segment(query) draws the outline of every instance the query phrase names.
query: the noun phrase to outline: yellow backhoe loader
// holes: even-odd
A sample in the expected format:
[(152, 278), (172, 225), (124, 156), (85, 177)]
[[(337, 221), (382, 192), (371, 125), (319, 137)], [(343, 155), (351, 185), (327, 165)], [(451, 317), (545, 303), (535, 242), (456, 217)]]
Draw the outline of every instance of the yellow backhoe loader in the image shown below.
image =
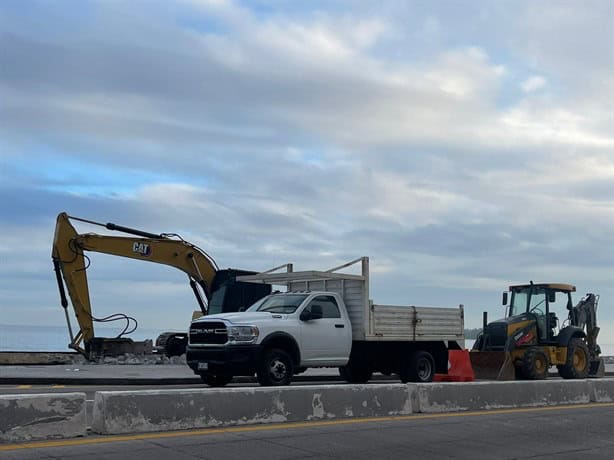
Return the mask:
[[(91, 251), (172, 266), (186, 273), (202, 314), (240, 311), (271, 292), (271, 285), (237, 282), (236, 276), (257, 273), (252, 271), (230, 269), (220, 270), (213, 258), (196, 246), (184, 240), (176, 234), (154, 234), (110, 223), (104, 224), (68, 215), (63, 212), (57, 218), (53, 243), (52, 256), (62, 306), (64, 310), (70, 337), (69, 347), (81, 353), (90, 360), (101, 356), (130, 353), (143, 348), (142, 344), (123, 337), (136, 329), (136, 319), (121, 313), (98, 319), (92, 313), (87, 275), (90, 260), (84, 252)], [(126, 320), (126, 328), (115, 338), (95, 337), (94, 322), (107, 322), (119, 319)], [(164, 351), (168, 354), (179, 354), (187, 343), (187, 332), (162, 334)], [(78, 234), (70, 220), (86, 223), (140, 237), (112, 236), (92, 233)], [(64, 283), (72, 304), (80, 330), (73, 335)]]
[[(556, 283), (531, 284), (510, 286), (511, 301), (505, 318), (488, 323), (485, 311), (483, 330), (478, 336), (470, 353), (471, 362), (477, 379), (513, 380), (518, 379), (545, 379), (549, 374), (550, 366), (557, 366), (559, 375), (566, 379), (580, 379), (588, 377), (601, 377), (604, 373), (604, 362), (600, 355), (601, 351), (597, 343), (599, 328), (597, 324), (597, 311), (599, 296), (591, 293), (583, 297), (577, 305), (573, 306), (572, 293), (577, 290), (573, 285)], [(559, 316), (563, 311), (567, 318), (559, 325)], [(503, 292), (503, 304), (507, 306), (508, 292)]]

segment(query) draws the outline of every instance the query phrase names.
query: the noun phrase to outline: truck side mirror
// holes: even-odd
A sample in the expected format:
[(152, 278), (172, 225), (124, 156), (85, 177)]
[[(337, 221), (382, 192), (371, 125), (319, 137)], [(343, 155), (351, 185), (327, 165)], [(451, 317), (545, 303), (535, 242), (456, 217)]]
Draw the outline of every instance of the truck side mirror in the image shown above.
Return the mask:
[(507, 292), (503, 292), (502, 297), (502, 305), (507, 305), (508, 301), (508, 292), (506, 291)]
[(313, 304), (304, 309), (301, 313), (299, 318), (303, 321), (308, 321), (312, 320), (321, 319), (323, 315), (321, 305)]

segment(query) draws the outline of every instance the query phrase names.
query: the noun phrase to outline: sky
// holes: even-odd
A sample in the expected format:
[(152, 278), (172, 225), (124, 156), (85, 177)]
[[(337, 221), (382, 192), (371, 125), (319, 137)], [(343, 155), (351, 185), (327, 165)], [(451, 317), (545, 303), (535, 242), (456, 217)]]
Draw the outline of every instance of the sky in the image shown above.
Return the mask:
[[(206, 250), (220, 266), (262, 271), (292, 261), (296, 270), (327, 269), (364, 255), (371, 257), (371, 296), (376, 303), (451, 307), (464, 304), (466, 327), (480, 327), (484, 310), (492, 320), (504, 315), (500, 294), (512, 283), (563, 282), (577, 285), (576, 300), (589, 291), (600, 294), (601, 342), (614, 344), (614, 1), (352, 1), (230, 0), (54, 2), (6, 0), (0, 8), (0, 324), (64, 325), (50, 254), (56, 216), (60, 212), (100, 222), (110, 222), (155, 233), (177, 233)], [(169, 267), (92, 253), (88, 272), (94, 315), (123, 312), (136, 317), (141, 328), (186, 329), (196, 305), (184, 274)], [(99, 228), (77, 223), (77, 231), (107, 233)]]

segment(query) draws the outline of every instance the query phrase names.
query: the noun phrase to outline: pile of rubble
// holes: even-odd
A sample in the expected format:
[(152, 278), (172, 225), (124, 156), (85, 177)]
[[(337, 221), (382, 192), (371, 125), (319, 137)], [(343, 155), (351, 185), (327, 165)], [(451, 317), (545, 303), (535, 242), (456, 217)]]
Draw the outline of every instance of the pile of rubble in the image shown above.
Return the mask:
[(89, 364), (112, 365), (162, 365), (171, 364), (176, 365), (181, 364), (186, 365), (186, 358), (185, 354), (178, 356), (168, 357), (163, 354), (147, 354), (141, 355), (125, 354), (120, 356), (110, 357), (105, 357), (93, 362), (89, 362)]

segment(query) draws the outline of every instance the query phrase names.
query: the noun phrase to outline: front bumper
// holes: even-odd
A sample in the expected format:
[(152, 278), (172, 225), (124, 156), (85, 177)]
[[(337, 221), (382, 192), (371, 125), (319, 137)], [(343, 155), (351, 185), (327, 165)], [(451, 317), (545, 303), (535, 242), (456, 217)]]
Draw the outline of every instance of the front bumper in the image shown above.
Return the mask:
[[(212, 347), (196, 347), (188, 345), (186, 352), (186, 360), (189, 367), (197, 374), (204, 372), (215, 372), (218, 370), (236, 376), (250, 376), (254, 375), (262, 347), (259, 345), (250, 344), (248, 345), (216, 346)], [(198, 370), (199, 363), (208, 363), (208, 371)]]

